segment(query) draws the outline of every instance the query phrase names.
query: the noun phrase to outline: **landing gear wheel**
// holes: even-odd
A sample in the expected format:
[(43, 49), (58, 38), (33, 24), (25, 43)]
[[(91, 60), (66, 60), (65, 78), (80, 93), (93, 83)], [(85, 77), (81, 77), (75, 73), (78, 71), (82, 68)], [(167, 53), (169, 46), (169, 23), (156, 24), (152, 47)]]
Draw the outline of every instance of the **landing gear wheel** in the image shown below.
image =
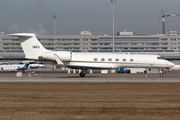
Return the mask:
[(81, 76), (79, 77), (84, 77), (86, 75), (81, 72), (79, 75)]
[(163, 77), (163, 73), (160, 73), (160, 77)]

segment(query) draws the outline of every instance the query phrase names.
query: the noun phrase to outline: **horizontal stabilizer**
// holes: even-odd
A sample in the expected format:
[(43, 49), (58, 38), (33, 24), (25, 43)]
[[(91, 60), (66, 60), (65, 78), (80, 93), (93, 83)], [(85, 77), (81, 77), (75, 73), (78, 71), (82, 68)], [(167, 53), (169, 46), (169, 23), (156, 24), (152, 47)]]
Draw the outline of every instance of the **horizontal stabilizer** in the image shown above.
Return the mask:
[(15, 34), (10, 34), (10, 36), (25, 37), (32, 37), (36, 35), (32, 33), (13, 33)]

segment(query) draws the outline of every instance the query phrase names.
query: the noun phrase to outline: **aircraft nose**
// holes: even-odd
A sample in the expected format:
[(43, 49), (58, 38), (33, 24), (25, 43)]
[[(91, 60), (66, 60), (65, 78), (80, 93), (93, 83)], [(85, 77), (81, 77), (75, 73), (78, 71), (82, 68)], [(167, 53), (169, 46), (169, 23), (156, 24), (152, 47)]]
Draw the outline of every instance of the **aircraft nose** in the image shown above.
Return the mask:
[(175, 64), (171, 62), (168, 62), (168, 66), (171, 67), (173, 67)]

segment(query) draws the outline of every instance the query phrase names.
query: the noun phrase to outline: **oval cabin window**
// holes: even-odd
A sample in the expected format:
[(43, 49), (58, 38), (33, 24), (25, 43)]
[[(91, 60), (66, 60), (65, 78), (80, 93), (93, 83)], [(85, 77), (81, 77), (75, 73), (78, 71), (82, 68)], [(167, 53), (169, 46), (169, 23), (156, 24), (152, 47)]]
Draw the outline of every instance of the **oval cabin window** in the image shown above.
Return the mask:
[(107, 60), (112, 61), (112, 59), (110, 58)]
[(97, 61), (99, 59), (95, 58), (94, 57), (94, 61)]
[(126, 60), (124, 57), (123, 61), (125, 62)]
[(114, 59), (117, 61), (119, 61), (119, 58)]
[(105, 58), (101, 58), (101, 61), (105, 61)]
[(133, 62), (134, 61), (131, 57), (130, 61)]

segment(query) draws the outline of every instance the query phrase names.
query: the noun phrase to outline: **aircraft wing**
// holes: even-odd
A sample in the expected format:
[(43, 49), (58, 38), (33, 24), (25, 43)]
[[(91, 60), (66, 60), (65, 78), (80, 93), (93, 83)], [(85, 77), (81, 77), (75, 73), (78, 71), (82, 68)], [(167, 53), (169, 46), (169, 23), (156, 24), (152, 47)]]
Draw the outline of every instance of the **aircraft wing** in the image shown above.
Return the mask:
[(80, 69), (84, 68), (91, 69), (102, 69), (100, 70), (104, 69), (107, 70), (108, 69), (112, 69), (112, 67), (102, 66), (94, 66), (82, 65), (84, 66), (76, 65), (66, 65), (66, 67), (74, 69)]

